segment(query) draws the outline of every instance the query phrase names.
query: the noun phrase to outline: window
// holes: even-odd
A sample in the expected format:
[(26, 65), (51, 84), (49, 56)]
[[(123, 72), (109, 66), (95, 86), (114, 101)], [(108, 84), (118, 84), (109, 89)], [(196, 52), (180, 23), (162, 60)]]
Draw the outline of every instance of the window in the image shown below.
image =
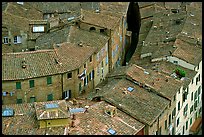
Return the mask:
[(94, 70), (92, 70), (92, 79), (94, 79)]
[(169, 116), (169, 126), (171, 123), (171, 113)]
[(84, 68), (86, 68), (86, 62), (84, 65)]
[(192, 125), (192, 118), (190, 118), (190, 125)]
[(185, 127), (183, 125), (183, 132), (182, 130), (183, 134), (184, 136), (184, 131)]
[(201, 91), (201, 86), (199, 86), (198, 91), (198, 95), (200, 95)]
[(196, 110), (198, 104), (197, 99), (194, 103), (194, 110)]
[(199, 70), (199, 65), (198, 63), (197, 70)]
[(50, 76), (48, 77), (47, 78), (47, 85), (53, 84), (52, 83), (52, 77)]
[(71, 98), (71, 90), (66, 90), (68, 91), (64, 91), (63, 94), (63, 99), (67, 99)]
[(13, 96), (14, 92), (11, 91), (10, 94), (10, 96)]
[(34, 86), (34, 80), (30, 80), (29, 82), (30, 88), (33, 88)]
[(3, 96), (5, 96), (9, 93), (5, 91), (1, 94), (3, 94)]
[(186, 121), (186, 131), (188, 128), (188, 121)]
[(84, 81), (84, 85), (85, 87), (88, 83), (88, 77), (89, 76), (85, 77)]
[(3, 43), (6, 44), (8, 44), (9, 41), (7, 40), (9, 40), (8, 37), (4, 37), (3, 39)]
[(190, 115), (192, 113), (193, 109), (193, 104), (190, 109)]
[(192, 85), (194, 80), (195, 79), (192, 79)]
[(178, 103), (178, 112), (180, 109), (180, 100)]
[(184, 103), (187, 98), (188, 93), (186, 92), (184, 92), (183, 95), (183, 101)]
[(47, 101), (52, 101), (53, 99), (53, 94), (48, 94), (47, 97)]
[(81, 94), (82, 87), (80, 82), (79, 85), (79, 91)]
[(33, 32), (44, 32), (45, 30), (44, 31), (44, 26), (33, 26)]
[(67, 75), (68, 80), (69, 79), (72, 78), (72, 72), (69, 72)]
[(21, 104), (22, 103), (22, 99), (17, 99), (17, 104)]
[(100, 29), (101, 34), (102, 33), (106, 31), (104, 29)]
[(200, 81), (200, 73), (198, 76), (198, 81)]
[(21, 82), (16, 82), (16, 89), (21, 89)]
[(165, 129), (167, 129), (167, 120), (165, 120)]
[(174, 102), (176, 99), (176, 95), (174, 95)]
[(95, 30), (97, 29), (95, 27), (91, 27), (90, 30), (90, 31)]
[(198, 76), (196, 79), (196, 86), (198, 82)]
[(30, 103), (36, 102), (36, 98), (34, 97), (30, 97)]
[(177, 120), (177, 128), (179, 124), (179, 117)]
[(108, 63), (108, 54), (106, 57), (106, 66)]
[(187, 103), (186, 106), (184, 108), (183, 115), (186, 116), (187, 115), (188, 105)]
[(14, 36), (14, 44), (21, 43), (21, 36)]
[(174, 108), (174, 110), (172, 112), (172, 120), (176, 114), (176, 108)]
[(197, 100), (197, 90), (194, 95), (194, 101)]
[(193, 91), (191, 94), (191, 101), (193, 101)]
[(77, 74), (79, 74), (79, 68), (77, 71)]
[(90, 58), (90, 62), (92, 62), (92, 55)]
[(178, 64), (178, 61), (173, 61), (174, 64)]

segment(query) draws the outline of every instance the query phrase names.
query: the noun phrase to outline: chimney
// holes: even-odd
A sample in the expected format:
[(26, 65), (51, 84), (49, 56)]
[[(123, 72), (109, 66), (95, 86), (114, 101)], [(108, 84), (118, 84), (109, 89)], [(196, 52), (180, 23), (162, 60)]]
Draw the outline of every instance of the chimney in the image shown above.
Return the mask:
[(26, 65), (25, 57), (22, 62), (22, 68), (26, 68), (27, 64)]
[(105, 113), (112, 117), (114, 117), (117, 113), (116, 107), (109, 105), (107, 106), (105, 106)]
[(74, 97), (73, 101), (73, 105), (77, 105), (77, 101)]

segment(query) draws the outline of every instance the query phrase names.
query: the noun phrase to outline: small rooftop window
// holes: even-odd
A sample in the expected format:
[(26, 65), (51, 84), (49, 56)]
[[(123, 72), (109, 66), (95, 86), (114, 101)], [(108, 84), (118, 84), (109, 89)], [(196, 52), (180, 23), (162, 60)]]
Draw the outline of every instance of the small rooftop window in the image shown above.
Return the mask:
[(45, 108), (48, 109), (59, 108), (59, 105), (56, 103), (51, 103), (49, 104), (45, 104)]
[(17, 4), (23, 5), (25, 3), (23, 2), (17, 2)]
[(74, 113), (85, 112), (86, 109), (84, 108), (75, 108), (73, 109), (69, 109), (70, 113)]
[(96, 30), (96, 28), (95, 27), (91, 27), (90, 30), (91, 31)]
[(108, 132), (112, 135), (115, 135), (116, 133), (116, 131), (111, 128), (110, 128), (106, 131)]
[(127, 90), (130, 92), (131, 92), (135, 89), (131, 87), (130, 87), (129, 86)]
[(11, 108), (7, 108), (2, 110), (2, 115), (3, 117), (14, 116), (14, 110)]

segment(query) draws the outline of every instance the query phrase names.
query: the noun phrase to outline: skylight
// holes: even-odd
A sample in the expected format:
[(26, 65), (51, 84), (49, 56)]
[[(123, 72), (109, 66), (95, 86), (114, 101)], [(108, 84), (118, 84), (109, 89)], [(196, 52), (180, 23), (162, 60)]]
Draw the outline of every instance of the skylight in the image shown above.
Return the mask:
[(135, 89), (131, 87), (130, 87), (129, 86), (127, 90), (130, 92), (131, 92)]
[(59, 108), (59, 105), (56, 103), (51, 103), (49, 104), (45, 104), (45, 108), (48, 109)]
[(110, 128), (106, 131), (108, 132), (112, 135), (115, 135), (116, 133), (116, 131), (111, 128)]
[(14, 116), (14, 110), (11, 108), (7, 108), (2, 111), (2, 115), (3, 117)]
[(73, 109), (69, 109), (70, 111), (70, 113), (76, 113), (81, 112), (85, 112), (86, 109), (84, 108), (75, 108)]

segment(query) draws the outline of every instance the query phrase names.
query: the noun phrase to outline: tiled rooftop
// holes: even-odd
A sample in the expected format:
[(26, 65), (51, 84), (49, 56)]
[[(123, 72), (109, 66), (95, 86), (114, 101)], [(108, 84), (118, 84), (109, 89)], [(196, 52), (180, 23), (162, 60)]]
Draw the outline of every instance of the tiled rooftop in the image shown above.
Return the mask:
[[(111, 134), (106, 131), (110, 128), (116, 131), (116, 134), (121, 135), (128, 134), (126, 135), (131, 135), (135, 134), (145, 126), (138, 121), (117, 109), (117, 113), (113, 118), (104, 113), (104, 108), (111, 105), (103, 101), (99, 102), (96, 102), (84, 99), (77, 99), (77, 106), (72, 104), (72, 101), (66, 102), (63, 100), (44, 102), (30, 103), (20, 104), (2, 105), (2, 109), (6, 108), (10, 108), (14, 109), (14, 117), (2, 117), (2, 134), (9, 135), (66, 135), (79, 135), (77, 134), (86, 135), (107, 135)], [(59, 104), (61, 110), (69, 112), (67, 107), (74, 108), (78, 107), (79, 103), (81, 104), (80, 108), (81, 107), (89, 106), (88, 111), (80, 113), (75, 113), (74, 127), (64, 126), (59, 127), (39, 128), (39, 124), (37, 120), (41, 113), (38, 111), (43, 110), (45, 104), (50, 103), (55, 103)], [(37, 106), (37, 113), (36, 111)]]
[[(194, 71), (183, 67), (181, 66), (179, 66), (167, 61), (151, 62), (150, 58), (143, 58), (145, 59), (138, 60), (134, 63), (141, 67), (148, 70), (149, 69), (163, 73), (169, 76), (171, 76), (172, 73), (173, 75), (174, 70), (177, 70), (175, 69), (180, 68), (186, 72), (186, 75), (184, 80), (183, 81), (183, 85), (184, 89), (188, 86), (191, 81), (191, 79), (195, 76), (197, 72)], [(178, 77), (177, 79), (179, 79)]]
[(61, 29), (47, 33), (46, 33), (42, 35), (36, 39), (36, 44), (38, 47), (38, 49), (44, 49), (53, 48), (53, 44), (59, 44), (65, 42), (67, 42), (68, 36), (70, 31), (70, 27), (68, 26), (66, 27), (65, 27)]
[[(153, 23), (152, 27), (149, 32), (145, 40), (144, 44), (142, 48), (141, 54), (152, 53), (152, 58), (164, 57), (170, 55), (170, 52), (173, 52), (176, 48), (173, 47), (173, 45), (176, 39), (176, 37), (182, 30), (186, 15), (185, 12), (174, 13), (170, 13), (170, 11), (168, 10), (164, 12), (159, 12), (154, 15)], [(180, 20), (179, 23), (180, 24), (176, 24), (176, 20)]]
[(34, 105), (36, 113), (36, 116), (38, 120), (49, 119), (65, 118), (69, 118), (70, 117), (70, 113), (68, 113), (67, 109), (67, 105), (65, 100), (60, 100), (62, 101), (57, 101), (41, 102), (35, 102)]
[[(82, 47), (76, 44), (68, 43), (64, 43), (57, 46), (57, 45), (54, 46), (54, 50), (43, 50), (27, 52), (11, 53), (6, 53), (2, 54), (2, 80), (12, 80), (25, 79), (39, 77), (56, 74), (62, 72), (67, 72), (76, 69), (85, 63), (96, 50), (96, 49), (97, 48), (84, 45)], [(25, 61), (26, 68), (23, 68), (23, 61)]]
[(62, 63), (61, 66), (60, 71), (62, 72), (66, 72), (77, 69), (78, 68), (84, 64), (96, 50), (98, 48), (94, 47), (93, 47), (82, 44), (82, 46), (81, 46), (77, 44), (66, 42), (68, 43), (64, 43), (57, 45), (54, 46), (54, 50), (56, 53), (60, 63)]
[(181, 86), (182, 86), (182, 82), (178, 80), (166, 75), (159, 72), (156, 72), (152, 70), (146, 70), (143, 68), (133, 64), (133, 65), (129, 67), (129, 68), (126, 72), (126, 74), (129, 78), (138, 82), (144, 84), (152, 89), (157, 93), (170, 100), (172, 99), (175, 94), (179, 91)]
[(65, 127), (51, 127), (46, 129), (44, 128), (39, 128), (39, 127), (35, 111), (34, 104), (30, 103), (27, 103), (23, 104), (18, 104), (2, 105), (2, 109), (6, 108), (10, 108), (14, 109), (14, 116), (12, 117), (2, 117), (2, 134), (7, 135), (46, 135), (44, 134), (53, 135), (63, 135), (64, 133)]
[(95, 33), (97, 32), (92, 32), (80, 29), (76, 28), (78, 27), (72, 26), (71, 25), (70, 32), (68, 40), (69, 42), (78, 44), (80, 43), (84, 43), (82, 44), (88, 45), (93, 47), (97, 47), (98, 50), (101, 50), (102, 47), (105, 46), (105, 45), (108, 41), (109, 37), (103, 34)]
[[(83, 113), (75, 113), (76, 117), (74, 121), (74, 123), (75, 127), (71, 127), (70, 130), (69, 134), (72, 135), (109, 135), (111, 134), (106, 131), (110, 128), (111, 128), (116, 131), (117, 136), (118, 135), (131, 135), (135, 134), (144, 127), (144, 125), (138, 121), (121, 111), (117, 109), (117, 113), (116, 115), (112, 117), (105, 113), (104, 111), (105, 107), (110, 106), (109, 104), (104, 101), (96, 102), (92, 105), (93, 101), (83, 100), (76, 100), (85, 106), (89, 106), (88, 111)], [(71, 107), (77, 107), (75, 106), (71, 105), (73, 106)]]
[[(26, 79), (31, 78), (44, 76), (48, 75), (52, 75), (58, 73), (58, 70), (59, 64), (56, 63), (55, 60), (57, 57), (53, 50), (42, 50), (40, 51), (23, 52), (15, 53), (10, 53), (2, 54), (2, 80), (11, 80)], [(25, 61), (26, 67), (27, 68), (22, 68), (23, 65), (25, 65), (21, 62)]]
[[(98, 93), (91, 93), (90, 97), (93, 98), (98, 96), (102, 96), (103, 100), (107, 101), (108, 102), (117, 107), (121, 110), (135, 118), (139, 121), (146, 124), (150, 125), (154, 122), (167, 106), (169, 103), (169, 101), (143, 88), (126, 79), (111, 79), (105, 86), (101, 86), (100, 89), (102, 89), (96, 92)], [(128, 87), (134, 88), (133, 92), (128, 91)]]
[(18, 2), (8, 2), (7, 4), (7, 8), (6, 6), (5, 12), (12, 14), (16, 16), (22, 17), (30, 20), (32, 19), (33, 20), (43, 19), (43, 15), (42, 12), (41, 12), (38, 10), (32, 7), (34, 6), (30, 5), (26, 2), (25, 1), (23, 5), (19, 4), (16, 3)]
[(29, 20), (25, 18), (18, 16), (5, 12), (3, 12), (2, 15), (2, 25), (10, 29), (12, 35), (19, 35), (20, 33), (20, 31), (28, 32), (29, 28)]
[(82, 8), (81, 13), (82, 18), (81, 21), (86, 23), (91, 24), (105, 28), (114, 30), (113, 29), (119, 24), (119, 22), (120, 18), (115, 16), (111, 16), (106, 14), (103, 14), (99, 12), (99, 13), (94, 12), (96, 11), (92, 11), (84, 10)]
[(190, 44), (179, 39), (177, 39), (175, 43), (175, 46), (177, 46), (177, 48), (173, 53), (172, 55), (181, 59), (185, 61), (194, 65), (198, 65), (202, 59), (202, 46), (201, 46), (194, 44)]

